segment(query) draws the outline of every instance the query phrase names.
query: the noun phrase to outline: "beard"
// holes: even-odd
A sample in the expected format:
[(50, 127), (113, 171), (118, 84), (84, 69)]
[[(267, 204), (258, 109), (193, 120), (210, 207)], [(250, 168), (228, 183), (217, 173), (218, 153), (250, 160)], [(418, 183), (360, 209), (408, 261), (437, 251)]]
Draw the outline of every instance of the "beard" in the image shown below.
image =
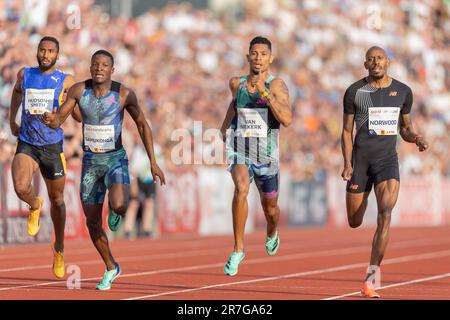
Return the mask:
[(41, 61), (41, 60), (38, 59), (39, 69), (42, 71), (47, 71), (51, 69), (56, 63), (56, 58), (55, 60), (51, 60), (49, 64), (47, 65), (43, 65)]
[(256, 75), (255, 76), (260, 74), (260, 70), (258, 70), (252, 69), (251, 71), (252, 75)]
[(371, 78), (375, 80), (379, 80), (383, 78), (384, 76), (384, 74), (379, 75), (371, 74), (370, 73)]

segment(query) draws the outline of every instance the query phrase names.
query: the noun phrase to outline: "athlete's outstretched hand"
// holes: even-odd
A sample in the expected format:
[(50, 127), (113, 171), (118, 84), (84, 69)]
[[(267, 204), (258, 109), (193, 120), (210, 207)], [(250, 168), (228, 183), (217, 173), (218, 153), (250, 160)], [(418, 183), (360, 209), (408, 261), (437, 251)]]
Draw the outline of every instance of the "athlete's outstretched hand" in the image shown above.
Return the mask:
[(422, 152), (428, 149), (428, 143), (422, 136), (418, 136), (416, 139), (416, 144), (419, 148), (419, 151)]
[(45, 124), (50, 127), (56, 129), (54, 128), (58, 128), (60, 125), (59, 117), (57, 114), (57, 110), (55, 106), (52, 113), (46, 112), (43, 114), (42, 119), (44, 123)]
[(159, 177), (161, 187), (164, 183), (165, 185), (165, 179), (164, 174), (157, 164), (152, 164), (151, 167), (151, 169), (153, 180), (156, 183), (157, 180), (156, 177)]
[(345, 166), (343, 171), (341, 175), (344, 181), (348, 181), (350, 180), (352, 176), (353, 170), (351, 166)]

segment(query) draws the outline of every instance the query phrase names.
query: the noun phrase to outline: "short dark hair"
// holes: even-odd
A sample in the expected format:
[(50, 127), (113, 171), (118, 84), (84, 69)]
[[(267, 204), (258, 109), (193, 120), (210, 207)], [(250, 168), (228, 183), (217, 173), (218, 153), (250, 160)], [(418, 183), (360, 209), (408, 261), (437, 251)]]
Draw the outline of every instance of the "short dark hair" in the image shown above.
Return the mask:
[(110, 58), (112, 62), (112, 66), (114, 66), (114, 58), (112, 54), (106, 50), (100, 49), (102, 50), (98, 50), (92, 55), (91, 60), (97, 55), (104, 55)]
[(52, 42), (56, 44), (57, 50), (59, 53), (59, 42), (55, 37), (49, 36), (44, 36), (40, 41), (38, 45), (38, 47), (40, 46), (42, 42), (47, 41), (48, 41)]
[(250, 51), (253, 45), (258, 44), (266, 44), (271, 52), (272, 48), (271, 41), (266, 38), (261, 36), (257, 36), (251, 40), (249, 47), (249, 51)]

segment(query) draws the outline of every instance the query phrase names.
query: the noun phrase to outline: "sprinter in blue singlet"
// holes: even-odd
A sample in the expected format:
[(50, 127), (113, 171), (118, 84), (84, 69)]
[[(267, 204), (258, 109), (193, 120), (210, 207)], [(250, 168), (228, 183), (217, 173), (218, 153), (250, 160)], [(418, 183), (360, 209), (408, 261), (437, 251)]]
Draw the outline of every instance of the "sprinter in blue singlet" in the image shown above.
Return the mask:
[(117, 231), (126, 212), (128, 206), (130, 194), (130, 180), (128, 172), (128, 160), (127, 155), (122, 145), (121, 133), (124, 110), (127, 110), (136, 124), (150, 161), (153, 180), (159, 177), (161, 184), (165, 184), (164, 174), (156, 163), (153, 147), (152, 132), (138, 104), (134, 91), (110, 79), (114, 69), (114, 58), (108, 51), (100, 50), (92, 55), (90, 71), (92, 78), (83, 82), (76, 83), (69, 91), (66, 101), (58, 112), (43, 114), (43, 122), (52, 128), (58, 128), (78, 104), (81, 115), (83, 127), (83, 145), (84, 151), (80, 194), (91, 239), (106, 265), (106, 271), (101, 282), (95, 287), (99, 290), (109, 290), (114, 279), (120, 275), (121, 269), (113, 257), (110, 250), (107, 237), (102, 227), (102, 209), (106, 191), (108, 190), (108, 205), (109, 209), (108, 222), (109, 228), (113, 231)]
[[(12, 175), (14, 187), (18, 197), (29, 205), (30, 209), (27, 229), (29, 236), (36, 236), (40, 228), (40, 214), (43, 203), (43, 199), (35, 194), (32, 184), (33, 173), (39, 168), (45, 181), (50, 202), (51, 217), (54, 225), (55, 234), (53, 271), (56, 278), (62, 278), (64, 274), (64, 261), (63, 257), (64, 245), (64, 232), (66, 215), (63, 195), (65, 180), (65, 160), (63, 152), (63, 129), (53, 129), (46, 126), (42, 121), (42, 114), (58, 110), (67, 91), (74, 82), (73, 77), (55, 69), (55, 64), (58, 58), (59, 48), (59, 43), (57, 39), (48, 36), (41, 39), (38, 46), (37, 55), (38, 67), (22, 68), (18, 73), (12, 96), (9, 120), (12, 134), (18, 136), (17, 149), (12, 164)], [(20, 125), (16, 121), (16, 116), (20, 105), (22, 113)]]

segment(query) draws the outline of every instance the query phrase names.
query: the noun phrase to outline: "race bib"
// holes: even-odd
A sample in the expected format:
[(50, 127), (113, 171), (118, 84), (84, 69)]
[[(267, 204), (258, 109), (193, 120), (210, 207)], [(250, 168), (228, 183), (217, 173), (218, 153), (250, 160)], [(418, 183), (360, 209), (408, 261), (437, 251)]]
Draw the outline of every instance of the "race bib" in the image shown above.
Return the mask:
[(25, 110), (34, 115), (38, 115), (43, 114), (46, 112), (53, 112), (54, 94), (55, 89), (33, 89), (27, 88), (25, 92)]
[(400, 108), (396, 107), (374, 107), (369, 109), (369, 134), (374, 135), (397, 135), (399, 116)]
[(89, 147), (92, 152), (104, 152), (112, 150), (115, 148), (115, 144), (114, 137), (115, 139), (114, 130), (114, 125), (92, 125), (84, 124), (84, 140), (85, 146)]
[(264, 108), (256, 108), (252, 109), (242, 108), (238, 108), (238, 119), (237, 124), (236, 135), (242, 137), (267, 137), (267, 129), (268, 113), (268, 109)]

